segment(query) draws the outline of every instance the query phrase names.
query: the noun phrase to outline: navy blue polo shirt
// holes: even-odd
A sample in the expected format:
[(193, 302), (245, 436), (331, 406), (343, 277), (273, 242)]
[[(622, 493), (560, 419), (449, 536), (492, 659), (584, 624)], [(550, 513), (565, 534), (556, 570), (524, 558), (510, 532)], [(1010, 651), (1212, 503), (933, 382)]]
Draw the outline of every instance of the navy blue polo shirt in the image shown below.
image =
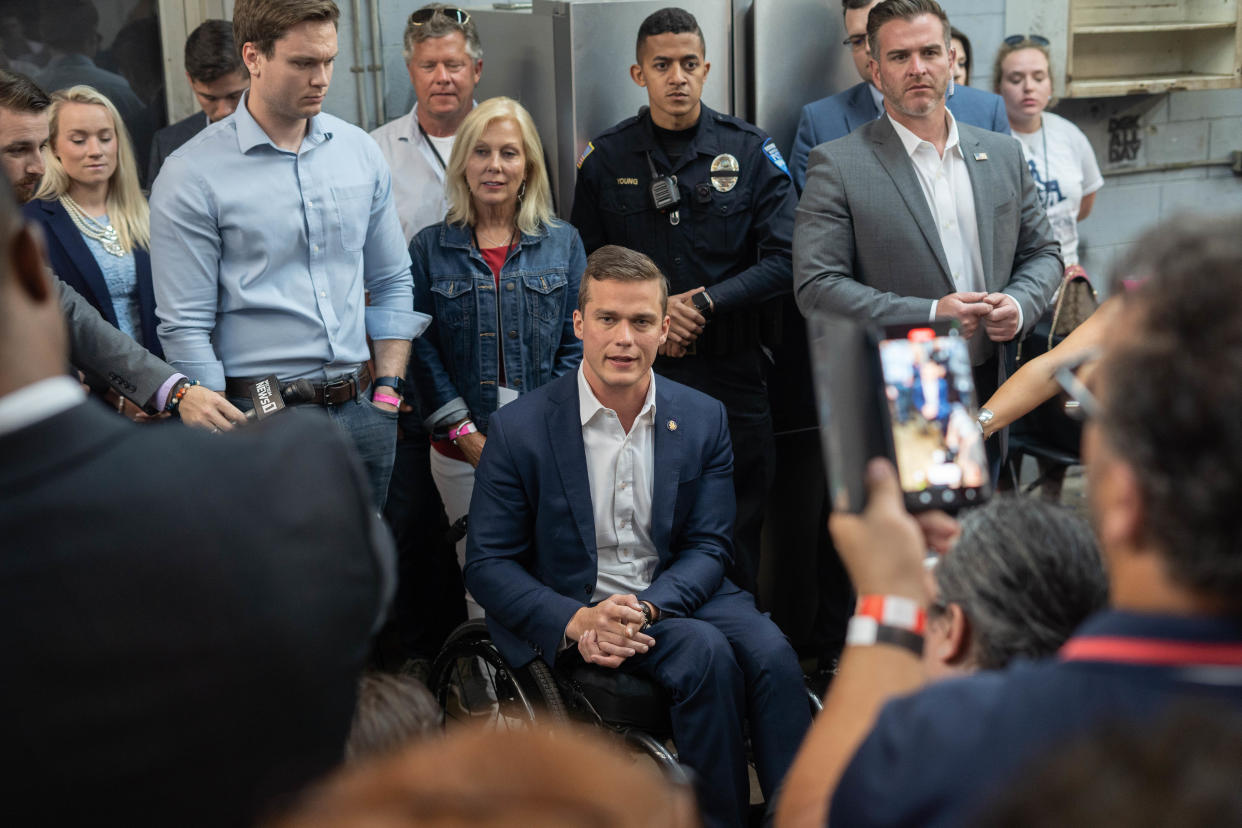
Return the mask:
[(1242, 709), (1242, 619), (1158, 616), (1105, 611), (1089, 619), (1065, 645), (1057, 658), (1036, 662), (1020, 661), (1008, 669), (941, 682), (887, 704), (841, 779), (831, 805), (829, 823), (834, 826), (957, 826), (969, 824), (971, 818), (1031, 762), (1044, 760), (1055, 747), (1110, 721), (1148, 721), (1173, 703), (1193, 699), (1214, 700)]

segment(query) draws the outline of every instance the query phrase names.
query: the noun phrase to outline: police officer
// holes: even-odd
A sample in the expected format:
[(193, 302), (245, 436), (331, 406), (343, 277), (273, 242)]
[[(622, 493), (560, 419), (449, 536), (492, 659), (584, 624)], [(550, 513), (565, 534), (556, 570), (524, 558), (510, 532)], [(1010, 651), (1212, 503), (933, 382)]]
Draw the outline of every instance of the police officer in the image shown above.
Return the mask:
[(607, 243), (622, 245), (650, 255), (669, 279), (671, 330), (654, 370), (717, 398), (726, 406), (735, 457), (734, 482), (738, 502), (733, 580), (755, 592), (764, 504), (773, 473), (772, 423), (765, 382), (768, 359), (763, 350), (779, 337), (780, 308), (774, 299), (792, 290), (791, 245), (796, 198), (787, 166), (772, 140), (755, 126), (702, 105), (699, 98), (709, 70), (702, 33), (693, 15), (681, 9), (668, 7), (651, 14), (640, 26), (631, 78), (647, 90), (649, 106), (597, 137), (581, 154), (571, 222), (578, 228), (588, 253)]

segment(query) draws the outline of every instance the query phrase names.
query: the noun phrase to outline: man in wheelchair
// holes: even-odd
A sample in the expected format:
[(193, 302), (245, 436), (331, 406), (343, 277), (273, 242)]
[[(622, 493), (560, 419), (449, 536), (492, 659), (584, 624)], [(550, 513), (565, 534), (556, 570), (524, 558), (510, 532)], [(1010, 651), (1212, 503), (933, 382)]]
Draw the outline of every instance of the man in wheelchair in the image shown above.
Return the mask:
[(753, 596), (726, 579), (735, 511), (731, 448), (724, 406), (708, 396), (654, 374), (651, 366), (670, 329), (665, 278), (648, 257), (622, 247), (604, 246), (590, 256), (582, 279), (573, 326), (585, 349), (580, 368), (507, 405), (494, 415), (476, 477), (465, 571), (467, 587), (485, 609), (492, 640), (514, 668), (541, 657), (550, 667), (575, 659), (648, 677), (670, 693), (673, 734), (682, 763), (695, 770), (697, 793), (708, 825), (744, 825), (749, 799), (744, 723), (747, 719), (761, 789), (770, 802), (811, 721), (801, 671), (792, 648), (775, 624), (756, 609)]

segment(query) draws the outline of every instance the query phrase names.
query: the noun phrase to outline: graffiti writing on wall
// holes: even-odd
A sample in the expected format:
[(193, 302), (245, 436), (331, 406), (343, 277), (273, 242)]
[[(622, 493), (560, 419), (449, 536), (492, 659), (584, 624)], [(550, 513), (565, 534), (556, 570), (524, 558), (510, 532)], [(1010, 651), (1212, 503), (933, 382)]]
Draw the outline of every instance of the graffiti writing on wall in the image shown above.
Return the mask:
[(1139, 130), (1139, 120), (1137, 115), (1127, 115), (1115, 118), (1110, 118), (1108, 127), (1109, 137), (1109, 163), (1117, 163), (1135, 160), (1142, 145)]

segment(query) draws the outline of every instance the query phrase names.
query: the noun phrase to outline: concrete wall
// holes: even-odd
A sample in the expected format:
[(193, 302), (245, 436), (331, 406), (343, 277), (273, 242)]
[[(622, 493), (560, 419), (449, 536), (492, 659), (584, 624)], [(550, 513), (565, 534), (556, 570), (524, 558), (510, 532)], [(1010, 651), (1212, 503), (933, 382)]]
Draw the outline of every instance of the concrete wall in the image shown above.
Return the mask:
[[(1105, 288), (1112, 265), (1155, 223), (1185, 211), (1242, 212), (1242, 178), (1223, 166), (1128, 174), (1119, 172), (1156, 165), (1229, 160), (1231, 151), (1242, 150), (1242, 89), (1174, 92), (1159, 95), (1067, 100), (1058, 104), (1054, 111), (1073, 121), (1089, 138), (1105, 176), (1105, 187), (1099, 192), (1092, 215), (1080, 225), (1080, 258), (1097, 285)], [(941, 0), (953, 24), (971, 38), (974, 51), (971, 86), (990, 89), (992, 60), (1003, 39), (1007, 2), (1018, 3), (1030, 0)]]

